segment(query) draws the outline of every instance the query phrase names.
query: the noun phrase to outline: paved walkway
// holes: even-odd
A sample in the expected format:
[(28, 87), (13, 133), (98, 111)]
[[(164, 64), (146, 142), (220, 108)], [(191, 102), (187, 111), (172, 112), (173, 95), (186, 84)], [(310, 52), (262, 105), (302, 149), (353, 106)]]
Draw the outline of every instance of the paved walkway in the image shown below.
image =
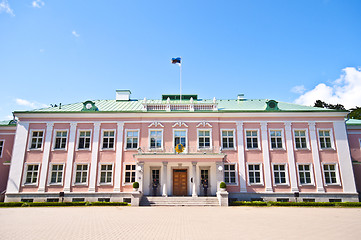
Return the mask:
[(316, 208), (256, 207), (115, 207), (45, 207), (41, 208), (0, 208), (0, 239), (68, 239), (87, 239), (204, 239), (315, 239), (361, 239), (361, 208)]

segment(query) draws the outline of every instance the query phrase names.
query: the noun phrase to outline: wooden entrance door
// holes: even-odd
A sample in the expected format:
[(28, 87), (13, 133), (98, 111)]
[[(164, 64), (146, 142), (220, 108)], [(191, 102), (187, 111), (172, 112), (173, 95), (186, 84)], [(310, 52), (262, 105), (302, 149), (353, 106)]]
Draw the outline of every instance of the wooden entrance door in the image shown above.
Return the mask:
[(174, 169), (173, 172), (173, 195), (178, 196), (183, 196), (187, 195), (187, 170), (185, 169)]

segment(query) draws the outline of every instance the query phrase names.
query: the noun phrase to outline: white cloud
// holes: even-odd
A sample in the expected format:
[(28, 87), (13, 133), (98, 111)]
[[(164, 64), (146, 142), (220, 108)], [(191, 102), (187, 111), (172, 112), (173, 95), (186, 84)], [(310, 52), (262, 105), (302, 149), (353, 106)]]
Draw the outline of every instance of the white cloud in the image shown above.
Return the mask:
[(341, 74), (340, 78), (331, 83), (331, 87), (323, 83), (318, 84), (315, 88), (311, 90), (306, 92), (297, 99), (296, 98), (295, 103), (305, 105), (313, 105), (316, 100), (321, 100), (327, 103), (336, 104), (340, 104), (344, 105), (346, 109), (352, 108), (356, 106), (361, 106), (361, 69), (359, 68), (357, 69), (353, 67), (347, 67), (342, 70), (344, 74)]
[(80, 37), (80, 35), (74, 30), (73, 29), (72, 34), (76, 37)]
[(305, 89), (304, 85), (297, 85), (299, 86), (295, 86), (290, 90), (295, 93), (300, 94), (304, 93), (306, 89)]
[(35, 8), (40, 8), (44, 6), (46, 4), (42, 1), (40, 0), (36, 0), (32, 2), (32, 6)]
[(11, 15), (11, 16), (15, 16), (15, 13), (14, 15), (13, 11), (10, 6), (7, 0), (2, 0), (0, 3), (0, 13), (4, 11), (5, 12)]
[(34, 101), (33, 102), (23, 99), (18, 98), (14, 100), (16, 101), (15, 102), (19, 105), (29, 107), (34, 109), (38, 108), (42, 108), (49, 107), (48, 105)]

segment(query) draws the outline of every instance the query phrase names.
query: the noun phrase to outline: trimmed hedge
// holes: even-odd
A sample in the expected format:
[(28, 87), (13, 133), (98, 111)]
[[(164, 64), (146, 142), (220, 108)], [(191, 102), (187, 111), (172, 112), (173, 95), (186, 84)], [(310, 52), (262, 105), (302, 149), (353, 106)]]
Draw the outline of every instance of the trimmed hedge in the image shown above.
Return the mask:
[(42, 207), (63, 206), (127, 206), (128, 204), (129, 203), (121, 202), (5, 202), (7, 203), (0, 202), (0, 207)]
[(230, 204), (232, 206), (278, 206), (283, 207), (281, 206), (290, 207), (294, 206), (297, 207), (361, 207), (361, 202), (275, 202), (271, 201), (267, 202), (255, 201), (235, 201)]

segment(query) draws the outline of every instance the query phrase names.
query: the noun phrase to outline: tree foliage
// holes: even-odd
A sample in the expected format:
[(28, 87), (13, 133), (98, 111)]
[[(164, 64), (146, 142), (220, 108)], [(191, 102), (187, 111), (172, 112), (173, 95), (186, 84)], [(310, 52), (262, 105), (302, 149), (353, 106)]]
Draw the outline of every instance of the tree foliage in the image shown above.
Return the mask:
[[(337, 105), (330, 104), (320, 100), (316, 100), (314, 104), (314, 107), (326, 108), (331, 109), (342, 110), (346, 110), (346, 108), (341, 104), (335, 104)], [(357, 107), (349, 109), (350, 112), (348, 116), (351, 119), (361, 119), (361, 107), (355, 106)]]

